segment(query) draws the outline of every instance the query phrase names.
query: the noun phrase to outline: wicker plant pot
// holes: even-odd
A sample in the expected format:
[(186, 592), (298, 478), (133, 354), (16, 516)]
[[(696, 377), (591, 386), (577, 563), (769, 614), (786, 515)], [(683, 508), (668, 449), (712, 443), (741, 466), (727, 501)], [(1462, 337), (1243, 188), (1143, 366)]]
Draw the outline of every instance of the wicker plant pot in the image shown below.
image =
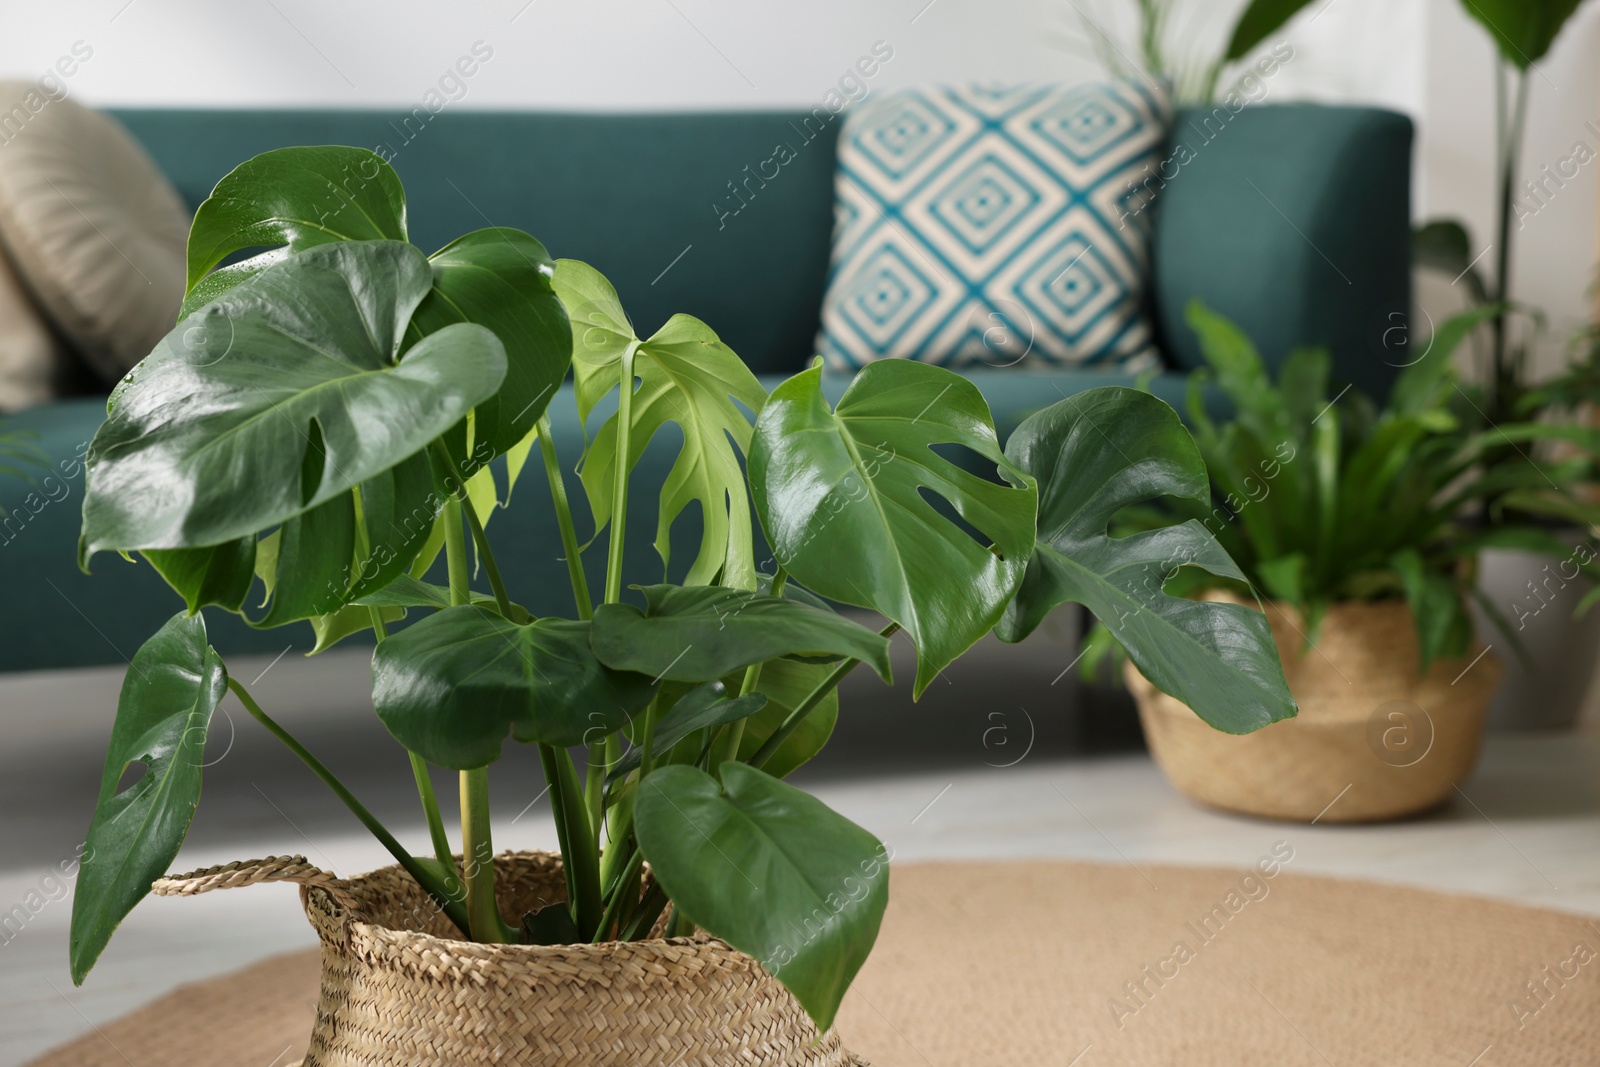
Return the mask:
[(1413, 614), (1403, 602), (1337, 604), (1326, 614), (1313, 649), (1306, 647), (1303, 624), (1293, 607), (1271, 603), (1267, 608), (1289, 686), (1299, 706), (1299, 715), (1242, 737), (1215, 731), (1175, 699), (1159, 691), (1129, 663), (1126, 672), (1153, 756), (1171, 782), (1190, 798), (1211, 806), (1264, 817), (1296, 821), (1361, 822), (1396, 818), (1428, 809), (1446, 799), (1469, 774), (1477, 756), (1486, 711), (1503, 672), (1497, 656), (1474, 647), (1465, 658), (1434, 662), (1426, 676), (1420, 673)]
[[(775, 1067), (866, 1067), (843, 1048), (834, 1030), (822, 1036), (796, 1000), (751, 958), (716, 939), (701, 937), (571, 946), (492, 946), (465, 942), (417, 884), (398, 867), (387, 867), (345, 882), (295, 857), (271, 857), (159, 880), (153, 889), (161, 895), (186, 895), (268, 881), (299, 882), (303, 906), (323, 945), (321, 995), (305, 1067), (457, 1067), (480, 1064), (597, 1067), (761, 1065)], [(504, 914), (515, 915), (565, 898), (560, 857), (539, 853), (508, 853), (496, 858), (498, 893)]]

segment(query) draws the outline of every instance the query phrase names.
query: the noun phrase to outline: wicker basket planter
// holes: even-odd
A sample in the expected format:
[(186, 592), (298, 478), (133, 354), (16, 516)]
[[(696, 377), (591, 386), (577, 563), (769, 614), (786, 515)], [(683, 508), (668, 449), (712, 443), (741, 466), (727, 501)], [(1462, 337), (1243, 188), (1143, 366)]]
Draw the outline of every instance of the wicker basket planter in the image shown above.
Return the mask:
[[(822, 1035), (786, 989), (749, 957), (717, 939), (700, 937), (570, 946), (495, 946), (465, 942), (416, 883), (396, 866), (344, 881), (295, 857), (271, 857), (163, 879), (153, 889), (160, 895), (186, 895), (268, 881), (297, 881), (305, 910), (323, 945), (320, 1005), (304, 1067), (456, 1067), (481, 1064), (595, 1067), (761, 1065), (765, 1067), (865, 1067), (843, 1048), (835, 1031)], [(518, 915), (566, 896), (560, 859), (544, 853), (507, 853), (495, 859), (502, 911)]]
[(1180, 703), (1156, 689), (1130, 663), (1125, 670), (1153, 756), (1171, 782), (1190, 798), (1211, 806), (1264, 817), (1297, 821), (1358, 822), (1396, 818), (1428, 809), (1446, 799), (1469, 774), (1477, 757), (1485, 714), (1503, 672), (1493, 653), (1474, 647), (1465, 658), (1434, 662), (1426, 676), (1420, 673), (1413, 615), (1403, 602), (1336, 604), (1324, 619), (1314, 648), (1306, 647), (1303, 624), (1294, 608), (1272, 603), (1267, 609), (1290, 689), (1299, 704), (1299, 715), (1243, 737), (1216, 732)]

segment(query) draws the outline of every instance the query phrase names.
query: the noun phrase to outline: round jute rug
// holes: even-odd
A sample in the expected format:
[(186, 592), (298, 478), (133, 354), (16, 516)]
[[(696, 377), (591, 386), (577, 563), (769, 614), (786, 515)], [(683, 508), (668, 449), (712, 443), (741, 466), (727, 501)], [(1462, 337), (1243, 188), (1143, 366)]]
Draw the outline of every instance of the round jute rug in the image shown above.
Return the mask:
[[(1600, 920), (1465, 896), (1288, 873), (1293, 848), (1281, 844), (1248, 869), (1211, 869), (1052, 862), (902, 864), (891, 871), (891, 904), (876, 950), (846, 1000), (837, 1026), (848, 1047), (878, 1067), (1008, 1067), (1022, 1064), (1067, 1067), (1435, 1067), (1554, 1067), (1592, 1063), (1600, 1044)], [(36, 1061), (31, 1067), (125, 1067), (129, 1064), (293, 1065), (303, 1052), (317, 998), (318, 955), (313, 951), (283, 956), (179, 990)]]

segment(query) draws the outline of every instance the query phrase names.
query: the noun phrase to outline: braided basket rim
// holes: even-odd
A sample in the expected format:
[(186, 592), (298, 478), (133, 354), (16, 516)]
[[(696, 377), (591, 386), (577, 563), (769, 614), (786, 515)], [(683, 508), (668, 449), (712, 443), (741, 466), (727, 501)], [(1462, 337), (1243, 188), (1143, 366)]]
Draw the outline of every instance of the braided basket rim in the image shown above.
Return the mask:
[[(705, 965), (733, 971), (755, 971), (775, 982), (756, 960), (726, 942), (701, 932), (694, 936), (554, 945), (488, 944), (390, 925), (359, 910), (344, 908), (320, 887), (302, 888), (302, 903), (308, 917), (319, 932), (343, 928), (348, 944), (372, 949), (361, 953), (373, 965), (404, 971), (434, 968), (464, 975), (488, 971), (530, 978), (548, 976), (566, 982), (609, 981), (594, 969), (597, 963), (619, 966), (631, 964), (655, 972), (663, 962), (680, 963), (688, 955)], [(531, 850), (502, 852), (493, 858), (498, 873), (506, 866), (519, 867), (530, 875), (550, 875), (562, 870), (559, 854)], [(397, 863), (344, 880), (344, 889), (359, 900), (381, 885), (415, 882)]]

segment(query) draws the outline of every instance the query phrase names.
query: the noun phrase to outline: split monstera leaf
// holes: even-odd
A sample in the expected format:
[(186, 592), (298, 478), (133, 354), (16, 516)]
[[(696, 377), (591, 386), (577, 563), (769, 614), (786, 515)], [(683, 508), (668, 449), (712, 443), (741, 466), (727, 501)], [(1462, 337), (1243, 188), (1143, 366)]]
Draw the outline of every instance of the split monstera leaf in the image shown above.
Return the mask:
[[(1165, 495), (1204, 499), (1207, 478), (1192, 441), (1169, 406), (1133, 389), (1095, 390), (1038, 412), (1002, 447), (983, 396), (966, 378), (934, 366), (893, 360), (866, 367), (832, 405), (814, 367), (767, 391), (708, 325), (682, 314), (641, 339), (609, 282), (589, 265), (551, 260), (533, 237), (500, 227), (470, 234), (429, 256), (407, 242), (404, 190), (385, 162), (356, 148), (267, 152), (229, 174), (195, 217), (185, 318), (116, 391), (90, 453), (80, 554), (141, 554), (181, 596), (185, 608), (136, 655), (121, 702), (95, 820), (73, 932), (73, 976), (80, 981), (116, 926), (175, 857), (199, 799), (206, 727), (225, 690), (297, 752), (474, 940), (643, 937), (670, 903), (676, 930), (698, 925), (758, 958), (825, 1028), (872, 945), (887, 901), (887, 849), (872, 835), (781, 780), (823, 748), (839, 713), (838, 682), (863, 662), (889, 682), (891, 636), (902, 630), (917, 650), (916, 694), (988, 631), (1020, 641), (1058, 604), (1078, 601), (1098, 613), (1150, 677), (1219, 728), (1243, 732), (1294, 714), (1265, 622), (1247, 609), (1168, 597), (1162, 584), (1183, 565), (1234, 577), (1233, 563), (1202, 528), (1120, 540), (1106, 534), (1118, 509)], [(319, 648), (373, 627), (373, 707), (416, 768), (436, 855), (414, 858), (225, 671), (197, 613), (207, 605), (242, 614), (256, 627), (310, 620)], [(455, 864), (426, 777), (428, 763), (461, 772), (464, 854), (489, 846), (486, 775), (510, 740), (538, 748), (562, 845), (569, 903), (535, 916), (499, 916), (489, 865)], [(576, 618), (536, 617), (509, 597), (482, 526), (538, 447), (570, 560)], [(559, 395), (585, 420), (613, 393), (618, 405), (590, 440), (579, 470), (597, 539), (609, 535), (606, 590), (594, 607), (544, 410)], [(668, 423), (683, 437), (655, 510), (657, 551), (682, 581), (629, 591), (621, 583), (630, 473)], [(692, 560), (667, 559), (670, 529), (687, 512), (700, 515), (702, 536)], [(882, 615), (880, 631), (836, 611), (839, 603)], [(473, 589), (468, 540), (491, 589)], [(778, 567), (762, 575), (758, 523)], [(132, 762), (150, 769), (131, 789), (118, 786)], [(426, 580), (443, 551), (450, 584)]]

